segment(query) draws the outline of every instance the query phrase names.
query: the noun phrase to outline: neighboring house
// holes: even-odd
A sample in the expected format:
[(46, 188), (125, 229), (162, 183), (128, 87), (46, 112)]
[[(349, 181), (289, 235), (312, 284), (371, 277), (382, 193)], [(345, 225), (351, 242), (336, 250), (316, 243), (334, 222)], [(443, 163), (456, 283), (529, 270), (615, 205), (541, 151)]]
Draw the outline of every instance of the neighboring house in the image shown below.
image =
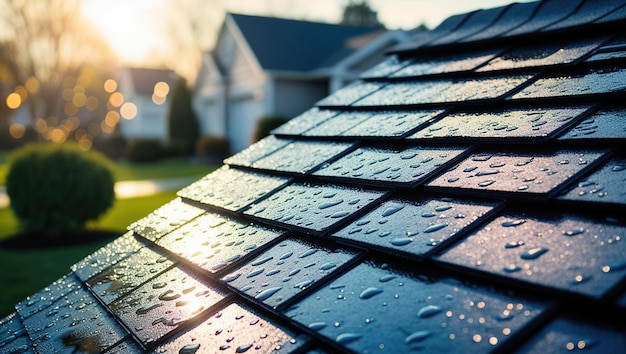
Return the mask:
[(178, 77), (172, 70), (142, 68), (120, 68), (118, 78), (118, 91), (124, 96), (124, 104), (130, 103), (136, 105), (136, 114), (131, 107), (124, 118), (124, 105), (120, 110), (123, 117), (120, 121), (120, 128), (122, 135), (129, 139), (136, 138), (157, 138), (165, 142), (168, 138), (168, 129), (167, 118), (171, 101), (170, 95), (177, 81)]
[(394, 45), (409, 39), (409, 35), (403, 31), (389, 31), (371, 28), (320, 23), (234, 14), (227, 14), (219, 35), (215, 49), (205, 55), (195, 88), (194, 107), (200, 120), (201, 134), (227, 137), (232, 151), (240, 151), (250, 144), (258, 120), (264, 116), (275, 115), (291, 118), (301, 113), (317, 101), (358, 78), (360, 73), (383, 60), (385, 52)]

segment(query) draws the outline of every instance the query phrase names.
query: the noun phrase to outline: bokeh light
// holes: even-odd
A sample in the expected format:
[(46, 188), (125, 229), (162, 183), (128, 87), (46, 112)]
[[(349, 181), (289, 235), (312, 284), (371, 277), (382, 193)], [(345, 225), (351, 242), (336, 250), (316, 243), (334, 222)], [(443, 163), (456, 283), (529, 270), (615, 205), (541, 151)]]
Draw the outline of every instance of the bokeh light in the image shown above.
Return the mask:
[(120, 107), (124, 102), (124, 96), (119, 92), (113, 92), (109, 98), (109, 103), (114, 107)]
[(104, 84), (104, 88), (107, 93), (112, 93), (116, 91), (117, 89), (117, 82), (113, 79), (107, 79)]
[(14, 123), (16, 124), (12, 124), (9, 128), (9, 133), (11, 137), (15, 139), (19, 139), (23, 137), (25, 133), (26, 130), (25, 127), (21, 124)]
[(6, 99), (6, 103), (7, 107), (11, 109), (15, 109), (19, 108), (22, 103), (22, 99), (18, 93), (12, 92), (14, 93), (9, 94)]
[(124, 103), (120, 109), (120, 113), (123, 118), (129, 120), (134, 119), (137, 114), (137, 107), (134, 103), (130, 102), (126, 102), (128, 103)]

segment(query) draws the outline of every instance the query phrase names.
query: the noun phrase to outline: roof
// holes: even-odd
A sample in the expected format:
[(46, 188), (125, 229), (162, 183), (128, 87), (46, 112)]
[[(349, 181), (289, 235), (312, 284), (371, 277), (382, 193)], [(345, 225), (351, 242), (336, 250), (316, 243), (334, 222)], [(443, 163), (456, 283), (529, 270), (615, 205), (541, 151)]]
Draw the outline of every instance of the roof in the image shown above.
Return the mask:
[[(326, 98), (276, 130), (269, 137), (226, 159), (222, 167), (179, 191), (178, 197), (129, 226), (127, 233), (75, 265), (64, 277), (16, 305), (16, 313), (0, 322), (0, 345), (5, 350), (40, 351), (217, 353), (226, 352), (324, 353), (351, 352), (500, 352), (533, 353), (556, 352), (621, 353), (626, 346), (626, 220), (626, 166), (625, 141), (626, 39), (621, 30), (626, 22), (626, 2), (550, 0), (455, 16), (409, 45), (399, 46), (384, 62), (363, 75), (360, 80)], [(480, 29), (472, 17), (488, 18), (490, 29)]]
[(173, 71), (165, 69), (139, 68), (126, 68), (130, 74), (135, 92), (138, 94), (148, 96), (152, 96), (154, 92), (154, 85), (159, 82), (164, 82), (171, 86), (175, 84), (177, 79), (177, 75)]
[[(299, 71), (310, 71), (327, 67), (340, 60), (357, 49), (349, 46), (351, 38), (361, 36), (375, 32), (380, 33), (380, 30), (370, 27), (342, 25), (246, 15), (238, 14), (230, 14), (263, 68), (270, 70)], [(330, 57), (334, 58), (334, 62), (329, 62)]]

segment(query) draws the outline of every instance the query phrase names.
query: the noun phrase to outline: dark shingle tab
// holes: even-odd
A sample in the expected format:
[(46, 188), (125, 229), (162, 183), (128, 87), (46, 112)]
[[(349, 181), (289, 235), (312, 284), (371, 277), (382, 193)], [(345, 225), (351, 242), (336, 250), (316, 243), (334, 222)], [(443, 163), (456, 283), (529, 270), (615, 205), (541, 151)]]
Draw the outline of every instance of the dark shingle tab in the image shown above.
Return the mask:
[(279, 237), (284, 231), (266, 228), (253, 224), (232, 219), (217, 214), (207, 213), (157, 241), (158, 245), (187, 261), (192, 263), (209, 272), (214, 273), (219, 271), (239, 260), (248, 254)]
[(460, 40), (460, 42), (466, 42), (490, 40), (512, 30), (529, 20), (540, 2), (538, 1), (531, 2), (513, 3), (508, 5), (500, 17), (487, 28), (482, 29), (480, 32)]
[(81, 287), (69, 293), (61, 299), (52, 307), (37, 313), (24, 320), (25, 327), (35, 346), (38, 353), (55, 353), (66, 352), (89, 353), (99, 353), (116, 344), (128, 335), (124, 328), (108, 312), (87, 289)]
[(360, 79), (369, 79), (386, 78), (391, 74), (399, 70), (412, 62), (409, 60), (401, 60), (398, 56), (394, 55), (390, 55), (387, 59), (383, 60), (382, 62), (367, 70), (360, 75)]
[(244, 214), (281, 226), (289, 225), (307, 232), (322, 233), (338, 223), (376, 201), (385, 195), (384, 191), (369, 190), (329, 184), (325, 185), (313, 185), (306, 183), (294, 183), (280, 190), (261, 202), (254, 204)]
[(225, 298), (225, 293), (209, 285), (203, 280), (178, 268), (174, 268), (145, 283), (125, 296), (110, 304), (111, 310), (121, 322), (125, 324), (144, 346), (153, 346), (160, 342), (162, 338), (178, 328), (200, 316), (204, 311), (209, 311)]
[(75, 275), (83, 281), (86, 281), (97, 273), (99, 273), (109, 266), (118, 262), (142, 248), (143, 246), (134, 236), (133, 232), (128, 232), (91, 254), (72, 266)]
[(316, 107), (313, 107), (287, 122), (276, 129), (272, 130), (272, 134), (283, 135), (298, 135), (321, 123), (339, 113), (340, 111), (320, 109)]
[[(277, 138), (273, 135), (270, 135), (255, 143), (249, 147), (224, 160), (224, 164), (231, 165), (249, 167), (258, 160), (291, 143), (291, 140)], [(290, 123), (294, 121), (291, 119)]]
[(506, 9), (506, 6), (500, 7), (473, 12), (462, 25), (461, 25), (453, 31), (446, 35), (428, 43), (429, 46), (448, 45), (460, 41), (464, 38), (468, 37), (480, 32), (486, 28), (490, 27), (490, 25), (498, 19)]
[(578, 121), (578, 117), (589, 111), (591, 106), (581, 106), (541, 107), (508, 109), (502, 111), (492, 110), (485, 112), (467, 112), (451, 114), (406, 138), (421, 140), (435, 139), (445, 141), (472, 141), (483, 142), (487, 141), (500, 142), (507, 144), (513, 141), (522, 141), (528, 143), (542, 143), (551, 138)]
[(181, 198), (176, 198), (171, 201), (158, 208), (147, 216), (131, 224), (128, 229), (136, 233), (149, 240), (153, 241), (172, 231), (181, 225), (206, 212), (202, 209), (183, 202)]
[(286, 315), (311, 331), (324, 337), (336, 347), (338, 351), (346, 349), (360, 353), (384, 350), (395, 353), (405, 353), (421, 349), (430, 353), (468, 352), (489, 352), (501, 347), (511, 337), (528, 326), (546, 310), (546, 304), (512, 295), (504, 295), (483, 288), (468, 285), (448, 279), (439, 279), (425, 275), (408, 273), (380, 263), (367, 262), (359, 265), (286, 311)]
[(620, 68), (608, 68), (606, 69), (592, 69), (577, 75), (558, 76), (542, 78), (527, 87), (520, 92), (513, 95), (510, 99), (546, 98), (551, 97), (562, 98), (583, 95), (621, 93), (626, 89), (626, 69)]
[(571, 202), (580, 203), (585, 202), (605, 204), (626, 206), (626, 158), (622, 156), (613, 159), (587, 177), (583, 179), (574, 187), (558, 199)]
[(372, 116), (372, 112), (347, 111), (329, 119), (317, 126), (303, 133), (304, 136), (335, 136), (340, 135), (347, 130), (360, 123), (366, 120)]
[(580, 142), (596, 140), (597, 141), (610, 141), (615, 142), (623, 139), (626, 132), (626, 108), (603, 108), (579, 123), (565, 134), (558, 138), (558, 140), (569, 142)]
[(506, 37), (521, 35), (531, 35), (551, 25), (553, 25), (568, 18), (579, 7), (583, 0), (570, 0), (566, 1), (556, 0), (544, 0), (539, 2), (537, 7), (531, 18), (526, 22), (503, 35)]
[(530, 79), (533, 75), (514, 75), (512, 76), (498, 76), (486, 78), (460, 79), (446, 79), (423, 81), (413, 81), (393, 83), (354, 103), (353, 106), (359, 107), (378, 106), (396, 106), (426, 104), (462, 102), (477, 100), (498, 99)]
[(380, 89), (385, 84), (371, 81), (357, 81), (337, 91), (316, 103), (316, 105), (321, 107), (326, 106), (348, 106), (354, 102)]
[(252, 298), (271, 307), (279, 307), (323, 279), (340, 270), (358, 254), (356, 252), (342, 249), (333, 249), (294, 239), (288, 239), (279, 243), (259, 256), (244, 264), (222, 278), (223, 282)]
[(501, 205), (495, 201), (471, 201), (440, 197), (417, 200), (395, 199), (380, 204), (377, 208), (340, 230), (332, 234), (332, 236), (358, 244), (370, 247), (380, 248), (392, 254), (400, 253), (415, 257), (424, 257), (433, 254), (462, 234), (469, 227), (480, 222)]
[(465, 191), (472, 194), (486, 195), (490, 193), (497, 195), (505, 194), (513, 198), (551, 197), (574, 178), (593, 167), (607, 151), (601, 151), (544, 150), (541, 152), (477, 152), (431, 182), (427, 186), (442, 188), (450, 192)]
[(17, 304), (15, 307), (22, 319), (26, 319), (34, 314), (50, 307), (54, 303), (58, 301), (63, 304), (63, 298), (72, 292), (81, 288), (82, 284), (76, 276), (70, 273), (63, 276), (46, 287)]
[(626, 278), (626, 244), (621, 240), (626, 231), (624, 224), (591, 219), (568, 214), (558, 214), (546, 212), (533, 214), (508, 213), (499, 217), (461, 241), (437, 258), (441, 261), (461, 267), (476, 273), (485, 272), (506, 278), (519, 280), (535, 285), (596, 298), (606, 297)]
[(407, 111), (379, 111), (373, 112), (370, 118), (346, 131), (341, 134), (342, 136), (360, 138), (389, 139), (401, 137), (427, 124), (445, 111), (443, 110), (409, 110)]
[(413, 36), (412, 40), (408, 42), (398, 44), (391, 50), (396, 52), (409, 51), (413, 51), (436, 39), (451, 33), (461, 26), (473, 13), (473, 12), (454, 15), (446, 19), (433, 30), (424, 32), (420, 32)]
[(158, 274), (174, 264), (173, 261), (147, 248), (142, 248), (139, 252), (135, 253), (92, 277), (86, 283), (94, 294), (104, 303), (109, 304)]
[(622, 1), (610, 0), (583, 0), (582, 4), (576, 9), (576, 11), (567, 18), (552, 25), (542, 29), (542, 32), (562, 30), (578, 26), (583, 26), (602, 18), (610, 14), (617, 9), (624, 5)]
[(601, 44), (609, 38), (604, 36), (602, 37), (576, 41), (565, 44), (561, 43), (550, 43), (542, 45), (535, 44), (520, 48), (519, 47), (505, 52), (485, 65), (477, 69), (478, 72), (538, 67), (561, 64), (567, 64), (574, 63), (590, 53), (601, 45)]
[(468, 151), (468, 147), (413, 147), (397, 149), (366, 147), (362, 147), (338, 160), (321, 168), (313, 174), (317, 176), (332, 177), (339, 179), (350, 179), (371, 184), (414, 186), (428, 178), (448, 164), (458, 159)]
[(228, 166), (223, 166), (194, 183), (180, 190), (177, 194), (178, 196), (216, 207), (232, 211), (238, 211), (244, 208), (258, 199), (285, 185), (289, 180), (288, 178), (235, 169)]
[(494, 49), (488, 49), (469, 53), (456, 53), (440, 56), (427, 57), (422, 60), (414, 60), (408, 65), (389, 76), (395, 78), (416, 77), (426, 75), (468, 71), (472, 70), (480, 65), (485, 63), (495, 57), (502, 50)]
[[(302, 174), (310, 172), (329, 160), (338, 157), (353, 148), (354, 144), (349, 142), (343, 143), (338, 142), (308, 141), (295, 141), (273, 153), (255, 162), (252, 167), (259, 169), (272, 171), (289, 172), (298, 174)], [(256, 188), (253, 184), (251, 187)]]
[(152, 353), (190, 353), (205, 354), (226, 352), (231, 353), (259, 352), (266, 353), (296, 353), (306, 345), (309, 339), (305, 336), (299, 335), (295, 332), (277, 325), (270, 319), (245, 306), (233, 303), (194, 327), (156, 348)]

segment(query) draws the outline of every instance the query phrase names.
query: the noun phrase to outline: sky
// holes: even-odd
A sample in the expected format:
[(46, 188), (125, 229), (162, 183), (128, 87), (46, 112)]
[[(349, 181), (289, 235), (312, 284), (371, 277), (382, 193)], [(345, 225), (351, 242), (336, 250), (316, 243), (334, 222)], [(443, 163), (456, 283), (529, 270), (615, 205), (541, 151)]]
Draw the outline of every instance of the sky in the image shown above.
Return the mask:
[[(168, 50), (163, 39), (167, 34), (168, 0), (85, 0), (81, 12), (105, 37), (124, 63), (139, 64), (147, 60), (156, 53), (164, 53)], [(378, 12), (378, 18), (390, 29), (411, 29), (423, 24), (432, 29), (451, 15), (477, 10), (502, 6), (514, 2), (510, 0), (369, 0), (370, 6)], [(246, 14), (300, 19), (323, 22), (339, 22), (342, 10), (348, 0), (207, 0), (215, 3), (215, 11), (226, 11)]]

